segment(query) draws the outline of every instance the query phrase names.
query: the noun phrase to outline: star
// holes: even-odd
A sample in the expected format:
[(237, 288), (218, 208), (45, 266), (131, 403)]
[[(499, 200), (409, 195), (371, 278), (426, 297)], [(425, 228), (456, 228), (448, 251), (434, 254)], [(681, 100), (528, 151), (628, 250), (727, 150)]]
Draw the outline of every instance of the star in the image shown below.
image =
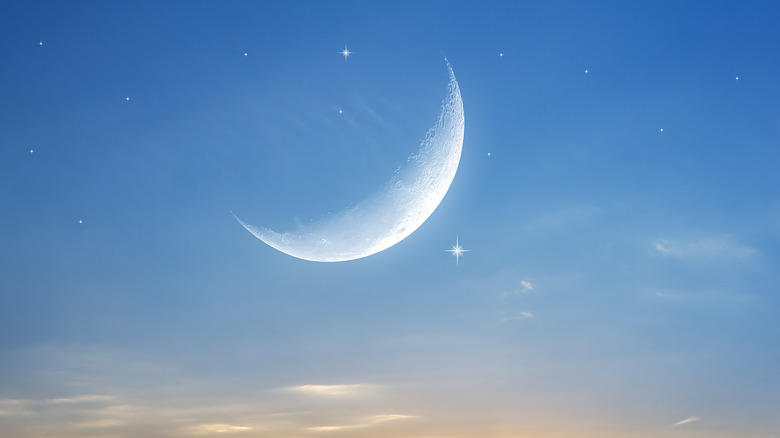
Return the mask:
[(347, 57), (353, 53), (349, 51), (346, 44), (345, 43), (345, 47), (343, 51), (338, 53), (344, 56), (345, 62), (347, 61)]
[(43, 45), (42, 40), (40, 43), (39, 41), (39, 46), (42, 46)]
[(499, 57), (503, 57), (503, 53), (499, 53)]
[(445, 251), (453, 253), (451, 254), (456, 257), (456, 265), (460, 264), (459, 263), (459, 257), (463, 255), (464, 252), (468, 252), (470, 250), (467, 250), (463, 249), (461, 245), (459, 244), (459, 240), (457, 236), (456, 239), (456, 245), (453, 245), (451, 250), (445, 250)]
[(244, 55), (245, 57), (249, 55), (248, 54), (247, 52), (244, 52)]
[(588, 69), (585, 69), (584, 72), (586, 74), (588, 74), (589, 70), (588, 72)]
[(340, 114), (344, 113), (343, 112), (343, 110), (339, 109), (338, 112)]
[(664, 129), (662, 128), (659, 129), (660, 132), (664, 132)]
[(126, 97), (126, 101), (129, 101), (131, 99), (128, 97)]
[(30, 154), (33, 154), (34, 152), (34, 150), (32, 149), (30, 149)]
[(739, 80), (739, 76), (736, 76), (735, 79), (737, 82)]
[(83, 224), (83, 220), (79, 219), (81, 220), (78, 220), (79, 225), (80, 224)]
[(488, 157), (492, 156), (491, 152), (488, 152), (487, 155)]

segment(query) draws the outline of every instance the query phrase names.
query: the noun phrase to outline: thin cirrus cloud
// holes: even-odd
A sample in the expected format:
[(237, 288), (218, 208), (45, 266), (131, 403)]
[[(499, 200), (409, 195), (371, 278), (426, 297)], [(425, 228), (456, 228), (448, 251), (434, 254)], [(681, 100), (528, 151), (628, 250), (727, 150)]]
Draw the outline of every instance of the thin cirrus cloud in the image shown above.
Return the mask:
[(308, 384), (289, 387), (287, 389), (294, 392), (306, 394), (337, 397), (340, 396), (355, 396), (367, 393), (377, 385), (367, 384), (355, 384), (333, 385)]
[(390, 421), (400, 420), (404, 419), (415, 418), (414, 416), (395, 414), (386, 414), (382, 415), (377, 415), (370, 417), (364, 421), (359, 423), (348, 425), (337, 425), (321, 426), (309, 427), (308, 430), (318, 432), (326, 432), (339, 431), (363, 428)]
[(11, 399), (2, 399), (0, 402), (0, 416), (10, 416), (15, 415), (17, 416), (30, 414), (32, 412), (26, 407), (27, 403), (27, 400)]
[(84, 395), (68, 398), (59, 398), (51, 399), (47, 400), (48, 402), (58, 404), (80, 403), (103, 402), (109, 402), (113, 401), (116, 397), (105, 395)]
[(701, 258), (699, 259), (721, 257), (737, 259), (746, 258), (754, 254), (756, 250), (737, 242), (731, 235), (721, 235), (719, 236), (711, 236), (688, 240), (656, 239), (653, 246), (656, 251), (667, 256), (677, 258)]
[(229, 433), (246, 432), (252, 430), (253, 428), (249, 426), (236, 425), (224, 424), (203, 424), (191, 428), (192, 433), (199, 435), (218, 434)]
[(675, 427), (695, 422), (700, 420), (700, 418), (696, 416), (692, 416), (685, 419), (675, 422), (674, 425)]
[(118, 401), (115, 397), (106, 395), (80, 395), (66, 398), (32, 399), (8, 399), (0, 400), (0, 416), (7, 416), (7, 426), (13, 427), (25, 422), (33, 422), (35, 430), (41, 435), (47, 436), (56, 431), (58, 436), (69, 437), (84, 436), (85, 433), (90, 435), (96, 431), (108, 428), (117, 429), (128, 424), (128, 418), (121, 415), (126, 405), (114, 404)]
[(111, 427), (118, 426), (125, 424), (123, 421), (116, 419), (107, 418), (109, 419), (104, 419), (88, 421), (79, 423), (75, 423), (73, 426), (77, 428), (84, 429), (84, 428), (89, 429), (94, 428), (94, 429)]
[[(307, 430), (305, 424), (311, 422), (306, 413), (300, 410), (289, 413), (274, 409), (268, 400), (250, 401), (237, 399), (217, 403), (196, 398), (184, 404), (178, 403), (177, 407), (170, 407), (172, 400), (164, 397), (156, 399), (117, 397), (100, 398), (107, 401), (83, 403), (52, 401), (56, 399), (0, 400), (0, 422), (11, 429), (33, 424), (30, 434), (18, 436), (22, 438), (33, 438), (37, 436), (57, 436), (63, 438), (78, 438), (86, 436), (120, 436), (128, 438), (140, 438), (144, 436), (167, 436), (172, 437), (224, 435), (247, 433), (261, 433), (263, 437), (274, 435), (278, 436)], [(217, 422), (201, 423), (204, 417), (216, 418)], [(139, 427), (145, 430), (144, 434), (138, 434)], [(86, 397), (71, 397), (70, 400)]]
[[(410, 417), (404, 412), (395, 412), (393, 392), (383, 384), (356, 381), (333, 384), (310, 381), (294, 386), (259, 387), (250, 394), (232, 394), (230, 383), (209, 381), (193, 384), (194, 376), (172, 377), (179, 374), (176, 366), (147, 360), (144, 356), (132, 352), (109, 350), (86, 351), (57, 347), (35, 351), (33, 355), (47, 358), (45, 370), (54, 370), (57, 376), (65, 376), (67, 382), (79, 382), (77, 393), (69, 385), (50, 385), (50, 393), (36, 397), (9, 397), (0, 390), (0, 421), (3, 431), (25, 431), (15, 438), (34, 438), (44, 436), (57, 436), (61, 438), (80, 438), (86, 436), (114, 436), (128, 438), (155, 436), (175, 438), (205, 436), (249, 436), (264, 438), (321, 434), (332, 436), (354, 429), (368, 428)], [(133, 370), (140, 367), (156, 371), (141, 375)], [(213, 389), (221, 387), (225, 390), (215, 394)]]
[(81, 409), (87, 407), (94, 410), (98, 406), (104, 406), (110, 404), (115, 401), (115, 397), (107, 395), (81, 395), (67, 398), (33, 399), (0, 399), (0, 416), (8, 416), (33, 415), (44, 412), (49, 412), (66, 409)]
[(593, 205), (581, 205), (568, 208), (544, 212), (519, 225), (519, 228), (530, 235), (538, 236), (542, 234), (567, 230), (594, 222), (603, 216), (603, 212), (600, 207)]
[(502, 300), (513, 294), (524, 294), (534, 290), (534, 285), (529, 281), (525, 280), (521, 280), (519, 288), (515, 289), (514, 291), (508, 292), (501, 292), (500, 299)]
[[(187, 398), (182, 400), (180, 383), (161, 384), (160, 379), (169, 379), (165, 372), (173, 372), (177, 369), (152, 363), (146, 368), (163, 371), (136, 379), (136, 373), (121, 366), (126, 363), (138, 363), (135, 354), (109, 352), (75, 352), (46, 349), (43, 353), (57, 365), (57, 374), (68, 377), (67, 381), (84, 382), (79, 385), (81, 392), (69, 393), (71, 388), (51, 386), (52, 393), (45, 397), (0, 398), (0, 422), (3, 430), (25, 430), (30, 433), (14, 435), (19, 438), (33, 438), (43, 436), (57, 436), (63, 438), (78, 438), (86, 436), (121, 436), (127, 438), (140, 438), (144, 436), (164, 436), (174, 438), (188, 436), (239, 436), (274, 437), (316, 433), (310, 426), (330, 426), (321, 418), (341, 418), (347, 414), (355, 417), (334, 424), (358, 428), (402, 418), (398, 416), (369, 416), (377, 410), (383, 410), (384, 398), (375, 399), (383, 385), (363, 382), (348, 384), (308, 384), (271, 388), (260, 388), (249, 396), (212, 395), (215, 382), (206, 382), (202, 385), (187, 385)], [(353, 405), (354, 402), (372, 404), (368, 411)], [(279, 391), (297, 395), (297, 397), (280, 397)], [(99, 361), (78, 360), (83, 357), (100, 357)], [(86, 370), (76, 365), (85, 363), (89, 365)], [(140, 389), (152, 386), (152, 390)], [(101, 378), (110, 375), (112, 379)]]
[(505, 317), (500, 319), (500, 323), (505, 323), (514, 321), (518, 321), (530, 318), (532, 318), (535, 316), (530, 312), (520, 312), (519, 316), (511, 317)]

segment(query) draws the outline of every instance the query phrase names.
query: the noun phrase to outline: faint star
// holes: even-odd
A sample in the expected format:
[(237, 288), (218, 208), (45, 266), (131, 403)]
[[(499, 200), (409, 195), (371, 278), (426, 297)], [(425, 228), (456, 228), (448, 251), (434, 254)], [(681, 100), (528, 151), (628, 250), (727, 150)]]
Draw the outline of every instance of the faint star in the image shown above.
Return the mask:
[(489, 157), (492, 155), (489, 151), (487, 154), (488, 158)]
[(249, 55), (248, 54), (247, 52), (244, 52), (244, 55), (245, 57)]
[(344, 56), (345, 62), (346, 62), (348, 56), (352, 54), (354, 52), (350, 52), (348, 49), (346, 43), (345, 46), (344, 51), (338, 52)]
[(664, 129), (662, 128), (659, 129), (660, 132), (664, 132)]
[(586, 74), (588, 74), (589, 70), (587, 69), (585, 69), (584, 72)]
[(83, 224), (83, 220), (79, 220), (78, 222), (79, 224)]
[(339, 114), (342, 114), (343, 112), (340, 108), (338, 111)]
[(461, 245), (459, 244), (459, 240), (457, 236), (456, 239), (456, 245), (453, 245), (451, 250), (445, 250), (445, 251), (453, 253), (451, 254), (456, 257), (456, 265), (460, 264), (459, 263), (459, 257), (463, 255), (464, 252), (468, 252), (470, 250), (467, 250), (463, 249)]
[(736, 76), (735, 79), (737, 82), (739, 80), (739, 76)]
[(39, 46), (42, 46), (43, 45), (42, 40), (40, 43), (39, 41)]
[(126, 101), (129, 101), (131, 99), (128, 97), (126, 97)]
[(33, 154), (34, 152), (34, 150), (32, 149), (30, 149), (30, 154)]
[(502, 57), (503, 57), (503, 53), (499, 53), (499, 56)]

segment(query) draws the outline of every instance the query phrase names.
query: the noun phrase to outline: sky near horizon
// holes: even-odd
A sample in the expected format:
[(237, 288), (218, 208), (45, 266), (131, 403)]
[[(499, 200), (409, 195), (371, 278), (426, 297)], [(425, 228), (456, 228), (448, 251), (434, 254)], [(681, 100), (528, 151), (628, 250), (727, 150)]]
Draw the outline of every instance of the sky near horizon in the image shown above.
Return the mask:
[[(780, 436), (780, 171), (780, 6), (773, 2), (391, 2), (43, 2), (0, 3), (0, 438), (62, 437), (173, 438), (196, 436), (416, 438), (767, 438)], [(459, 82), (465, 113), (465, 136), (459, 169), (443, 202), (420, 228), (395, 246), (369, 257), (340, 263), (312, 263), (282, 254), (252, 236), (230, 214), (283, 232), (341, 210), (380, 187), (414, 151), (437, 118), (448, 84), (445, 55)], [(468, 251), (457, 260), (448, 251), (457, 241)]]

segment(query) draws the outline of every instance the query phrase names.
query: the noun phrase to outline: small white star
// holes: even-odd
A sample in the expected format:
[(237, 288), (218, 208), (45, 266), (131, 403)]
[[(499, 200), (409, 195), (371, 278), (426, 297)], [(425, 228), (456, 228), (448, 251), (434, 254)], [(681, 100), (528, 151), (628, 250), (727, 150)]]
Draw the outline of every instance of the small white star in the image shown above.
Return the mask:
[(457, 236), (456, 239), (456, 244), (452, 245), (452, 249), (450, 250), (445, 250), (445, 251), (453, 253), (451, 254), (456, 257), (456, 265), (460, 264), (459, 263), (459, 257), (463, 255), (464, 252), (468, 252), (470, 250), (467, 250), (463, 249), (461, 245), (459, 244), (459, 240)]
[(83, 224), (83, 220), (79, 219), (81, 220), (78, 220), (79, 225), (80, 224)]
[(488, 152), (487, 155), (488, 157), (492, 156), (491, 152)]
[(736, 76), (735, 79), (737, 82), (739, 80), (739, 76)]
[(130, 101), (130, 98), (128, 97), (126, 97), (126, 101)]
[(499, 53), (499, 57), (503, 57), (503, 53)]
[(42, 46), (43, 45), (42, 40), (40, 43), (39, 41), (39, 46)]
[(32, 149), (30, 149), (30, 154), (33, 154), (34, 152), (34, 150)]
[(659, 129), (660, 132), (664, 132), (664, 129), (662, 128)]
[(585, 69), (584, 72), (586, 74), (588, 74), (589, 70), (587, 69)]
[(244, 52), (244, 55), (245, 57), (249, 55), (248, 54), (247, 52)]
[(345, 62), (347, 61), (347, 57), (353, 53), (349, 51), (346, 44), (345, 43), (345, 47), (343, 51), (339, 52), (340, 54), (344, 56)]
[(343, 110), (339, 109), (338, 112), (340, 114), (344, 113), (343, 112)]

